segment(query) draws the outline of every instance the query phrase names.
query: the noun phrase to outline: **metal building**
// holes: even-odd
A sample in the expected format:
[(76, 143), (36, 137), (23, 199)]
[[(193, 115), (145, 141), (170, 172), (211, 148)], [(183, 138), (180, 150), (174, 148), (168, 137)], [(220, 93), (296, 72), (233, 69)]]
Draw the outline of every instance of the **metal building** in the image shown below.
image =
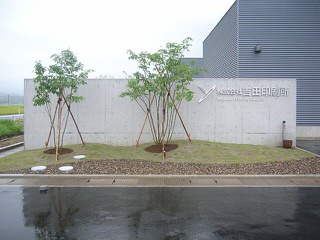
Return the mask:
[(320, 0), (237, 0), (203, 42), (203, 66), (208, 70), (203, 75), (207, 78), (297, 78), (297, 137), (320, 137)]

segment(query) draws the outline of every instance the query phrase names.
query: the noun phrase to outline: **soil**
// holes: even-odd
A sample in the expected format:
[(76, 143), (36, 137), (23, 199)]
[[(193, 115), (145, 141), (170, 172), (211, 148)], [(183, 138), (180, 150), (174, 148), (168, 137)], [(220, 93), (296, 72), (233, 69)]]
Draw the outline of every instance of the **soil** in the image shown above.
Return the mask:
[[(59, 148), (59, 152), (58, 150), (59, 155), (68, 154), (73, 152), (73, 150), (68, 148)], [(54, 148), (46, 150), (43, 152), (46, 154), (56, 154), (56, 149)]]
[[(150, 146), (145, 148), (144, 150), (151, 153), (162, 153), (162, 145), (152, 145)], [(166, 144), (165, 147), (165, 152), (170, 152), (168, 151), (174, 150), (178, 148), (178, 145), (176, 144)]]
[(19, 143), (24, 141), (24, 136), (22, 135), (17, 136), (13, 137), (0, 140), (0, 148), (3, 147), (9, 146), (14, 144)]

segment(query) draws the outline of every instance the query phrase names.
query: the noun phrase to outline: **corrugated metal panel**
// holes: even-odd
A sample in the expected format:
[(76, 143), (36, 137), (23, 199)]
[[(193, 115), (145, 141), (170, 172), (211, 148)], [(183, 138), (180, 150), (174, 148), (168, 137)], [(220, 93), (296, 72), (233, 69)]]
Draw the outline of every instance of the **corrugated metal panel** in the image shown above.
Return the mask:
[[(238, 0), (238, 22), (239, 26), (238, 33), (238, 77), (242, 78), (251, 77), (273, 77), (297, 78), (297, 125), (320, 125), (320, 15), (320, 0)], [(254, 49), (256, 45), (261, 45), (262, 49), (261, 53), (256, 53)]]
[[(182, 58), (182, 61), (187, 63), (194, 62), (194, 63), (193, 67), (195, 68), (199, 68), (199, 67), (203, 68), (204, 66), (203, 62), (203, 58)], [(192, 76), (195, 78), (202, 78), (204, 77), (204, 73), (203, 71), (199, 71), (201, 72), (197, 75)]]
[(204, 74), (205, 77), (229, 78), (233, 78), (237, 77), (237, 5), (235, 2), (225, 15), (204, 41), (203, 44), (203, 59), (204, 67), (208, 70)]

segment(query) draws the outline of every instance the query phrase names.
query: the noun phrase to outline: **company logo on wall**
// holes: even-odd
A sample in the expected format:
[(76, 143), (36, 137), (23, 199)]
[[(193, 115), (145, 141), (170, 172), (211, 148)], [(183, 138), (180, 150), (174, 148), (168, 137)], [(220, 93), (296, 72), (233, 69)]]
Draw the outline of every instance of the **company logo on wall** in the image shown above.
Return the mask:
[(203, 101), (215, 90), (216, 86), (214, 86), (207, 91), (202, 87), (200, 85), (198, 86), (200, 89), (204, 94), (200, 99), (198, 102), (201, 103)]
[(200, 103), (210, 96), (214, 91), (216, 88), (216, 94), (218, 95), (217, 100), (220, 101), (238, 101), (255, 102), (259, 102), (263, 101), (265, 97), (288, 97), (289, 95), (289, 88), (279, 87), (252, 87), (242, 88), (226, 89), (220, 88), (222, 89), (217, 89), (215, 85), (207, 91), (202, 87), (199, 85), (200, 90), (205, 94), (200, 98), (198, 102)]

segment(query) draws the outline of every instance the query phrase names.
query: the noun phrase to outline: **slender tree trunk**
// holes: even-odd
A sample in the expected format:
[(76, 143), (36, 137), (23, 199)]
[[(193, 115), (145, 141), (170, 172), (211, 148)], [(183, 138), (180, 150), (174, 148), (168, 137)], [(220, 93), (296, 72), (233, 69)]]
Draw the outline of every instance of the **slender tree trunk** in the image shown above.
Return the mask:
[(46, 149), (48, 146), (52, 131), (53, 128), (54, 130), (54, 124), (55, 120), (58, 107), (58, 104), (60, 103), (57, 103), (54, 114), (53, 118), (51, 118), (51, 115), (49, 115), (51, 124), (51, 126), (48, 137), (47, 142), (46, 140), (45, 144)]
[(165, 96), (163, 96), (163, 110), (162, 125), (162, 152), (163, 160), (164, 160), (166, 156), (165, 149), (165, 125), (166, 111), (166, 107)]
[(56, 161), (58, 161), (59, 157), (60, 138), (61, 124), (62, 108), (62, 99), (63, 98), (59, 97), (58, 104), (59, 105), (58, 110), (58, 121), (57, 132), (58, 130), (56, 145)]
[[(149, 101), (149, 106), (148, 106), (145, 119), (141, 130), (138, 138), (136, 142), (136, 147), (140, 146), (139, 145), (139, 142), (143, 131), (147, 120), (149, 117), (149, 112), (150, 114), (152, 104), (155, 98), (155, 96), (154, 94), (152, 99), (150, 103)], [(152, 129), (151, 130), (152, 132)]]
[(172, 97), (170, 93), (169, 92), (169, 96), (171, 100), (173, 103), (173, 105), (177, 113), (183, 127), (187, 136), (189, 142), (191, 142), (190, 133), (189, 134), (186, 128), (182, 118), (180, 114), (179, 110), (176, 105), (173, 98)]
[(70, 104), (69, 105), (64, 95), (62, 95), (64, 100), (66, 104), (68, 109), (68, 114), (69, 112), (75, 125), (78, 133), (80, 137), (82, 144), (85, 145), (85, 143), (83, 139), (77, 123), (72, 112), (71, 113)]

